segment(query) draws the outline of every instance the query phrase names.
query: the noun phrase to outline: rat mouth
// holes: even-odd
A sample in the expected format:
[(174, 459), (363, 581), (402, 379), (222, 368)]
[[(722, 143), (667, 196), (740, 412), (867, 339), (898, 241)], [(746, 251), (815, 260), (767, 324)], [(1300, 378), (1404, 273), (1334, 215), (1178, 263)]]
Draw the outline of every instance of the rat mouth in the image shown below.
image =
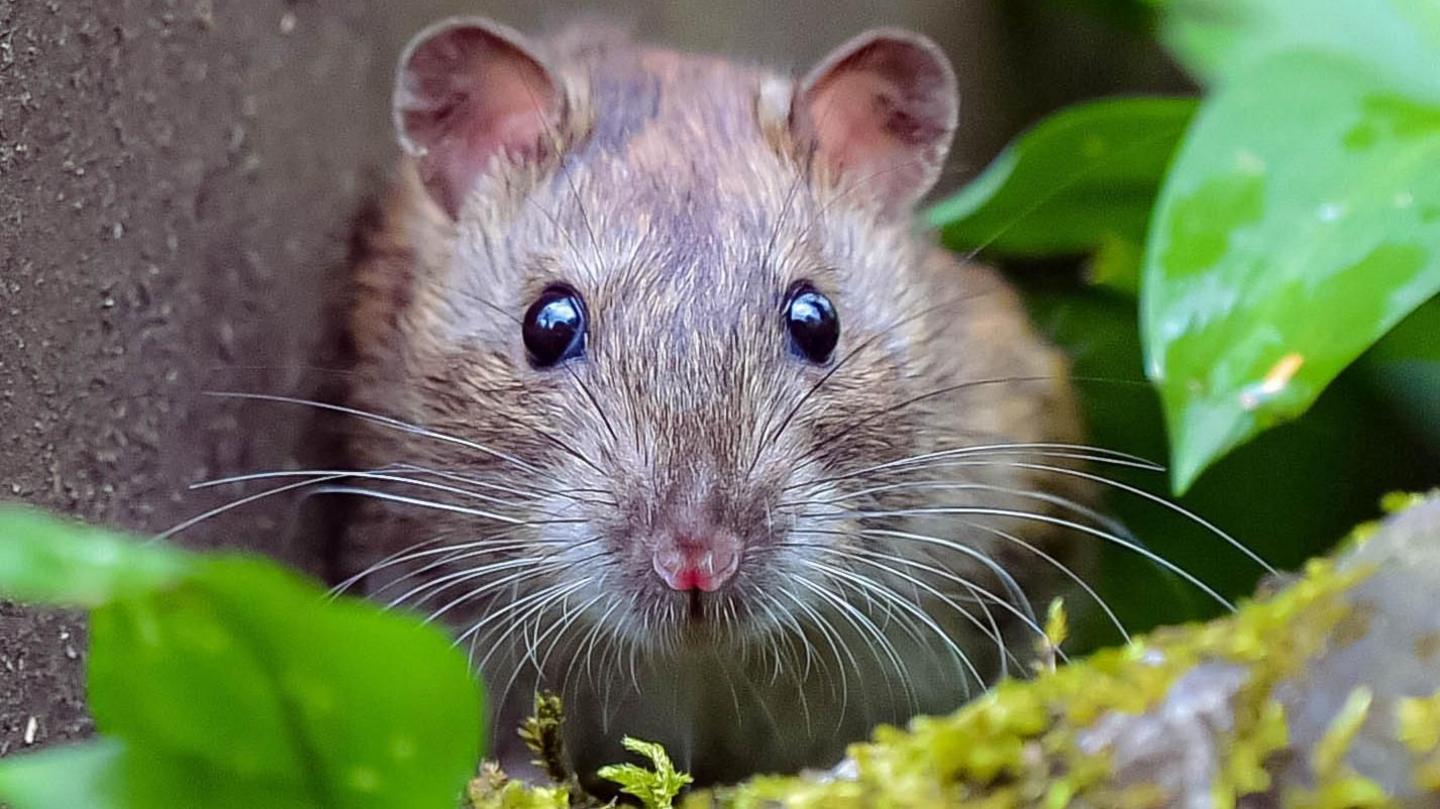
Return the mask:
[(699, 588), (689, 590), (686, 594), (686, 608), (684, 612), (685, 621), (691, 625), (701, 625), (707, 623), (707, 619), (704, 601), (705, 597)]
[(722, 646), (747, 633), (744, 618), (726, 605), (732, 600), (723, 593), (711, 593), (696, 589), (669, 593), (671, 604), (659, 635), (665, 644), (678, 643), (681, 648), (700, 649), (711, 649)]
[(667, 592), (673, 623), (682, 634), (701, 641), (713, 643), (723, 630), (737, 628), (727, 625), (727, 607), (733, 601), (734, 579), (739, 564), (741, 552), (737, 544), (717, 549), (713, 543), (698, 547), (662, 548), (657, 550), (652, 558), (652, 568)]
[(706, 637), (722, 623), (720, 599), (716, 596), (697, 589), (680, 592), (673, 592), (668, 594), (670, 605), (665, 611), (668, 615), (668, 624), (683, 635), (698, 637)]

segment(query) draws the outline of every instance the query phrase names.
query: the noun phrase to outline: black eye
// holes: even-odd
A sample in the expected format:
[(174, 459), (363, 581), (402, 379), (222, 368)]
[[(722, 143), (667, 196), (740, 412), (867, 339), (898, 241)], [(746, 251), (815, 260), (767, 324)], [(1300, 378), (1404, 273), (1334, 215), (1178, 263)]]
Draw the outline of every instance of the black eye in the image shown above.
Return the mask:
[(576, 291), (565, 285), (553, 285), (546, 288), (526, 311), (522, 327), (523, 339), (531, 362), (535, 367), (545, 368), (583, 355), (585, 346), (587, 317), (583, 301)]
[(809, 281), (799, 281), (791, 286), (783, 311), (783, 319), (790, 338), (791, 349), (798, 355), (816, 364), (827, 362), (837, 343), (840, 329), (839, 318), (831, 301), (820, 293)]

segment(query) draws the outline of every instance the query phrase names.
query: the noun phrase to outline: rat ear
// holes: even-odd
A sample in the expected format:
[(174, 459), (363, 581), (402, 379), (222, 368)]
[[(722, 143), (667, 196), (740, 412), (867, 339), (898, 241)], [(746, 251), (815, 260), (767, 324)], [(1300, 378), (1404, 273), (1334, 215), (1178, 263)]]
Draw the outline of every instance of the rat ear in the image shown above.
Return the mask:
[(957, 81), (947, 58), (933, 42), (920, 35), (896, 29), (878, 29), (860, 35), (832, 52), (803, 80), (791, 106), (791, 126), (800, 146), (813, 149), (815, 159), (846, 182), (871, 186), (890, 210), (912, 206), (931, 188), (939, 176), (958, 119)]
[(393, 102), (393, 113), (402, 148), (418, 159), (421, 176), (431, 194), (453, 218), (477, 178), (498, 158), (537, 158), (552, 146), (546, 137), (558, 128), (564, 98), (552, 73), (516, 32), (482, 18), (455, 18), (433, 25), (416, 36), (402, 55)]

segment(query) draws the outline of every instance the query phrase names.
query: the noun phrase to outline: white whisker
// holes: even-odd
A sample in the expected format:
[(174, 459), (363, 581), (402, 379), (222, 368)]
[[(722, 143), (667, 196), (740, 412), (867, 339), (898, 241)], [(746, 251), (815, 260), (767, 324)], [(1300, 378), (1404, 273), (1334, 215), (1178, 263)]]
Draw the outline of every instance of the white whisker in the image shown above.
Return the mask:
[(1209, 521), (1178, 504), (1137, 487), (1096, 475), (1077, 470), (1040, 464), (1013, 462), (1012, 466), (1050, 472), (1085, 479), (1118, 489), (1139, 497), (1175, 512), (1203, 527), (1249, 558), (1269, 574), (1274, 574), (1276, 570), (1261, 557), (1238, 540)]
[(205, 512), (182, 522), (148, 540), (151, 541), (167, 539), (195, 525), (219, 515), (257, 501), (319, 483), (345, 477), (344, 474), (310, 480), (306, 480), (273, 488), (244, 497)]
[(886, 511), (854, 512), (852, 516), (873, 517), (898, 517), (931, 514), (960, 514), (1005, 517), (1022, 520), (1035, 521), (1070, 529), (1111, 542), (1134, 552), (1177, 575), (1227, 609), (1233, 611), (1234, 605), (1207, 584), (1174, 563), (1138, 544), (1102, 530), (1058, 517), (1008, 509), (973, 507), (926, 507)]
[(353, 416), (369, 422), (410, 434), (460, 446), (477, 451), (508, 463), (532, 474), (543, 474), (542, 470), (513, 456), (475, 442), (432, 430), (391, 417), (336, 404), (294, 397), (266, 394), (224, 391), (205, 391), (202, 395), (225, 398), (297, 405)]
[[(431, 509), (456, 513), (488, 519), (514, 526), (530, 526), (544, 524), (571, 524), (585, 522), (581, 519), (564, 519), (526, 520), (481, 509), (469, 508), (452, 504), (403, 496), (377, 490), (351, 486), (326, 486), (315, 491), (321, 494), (348, 494)], [(309, 485), (308, 481), (295, 485)]]

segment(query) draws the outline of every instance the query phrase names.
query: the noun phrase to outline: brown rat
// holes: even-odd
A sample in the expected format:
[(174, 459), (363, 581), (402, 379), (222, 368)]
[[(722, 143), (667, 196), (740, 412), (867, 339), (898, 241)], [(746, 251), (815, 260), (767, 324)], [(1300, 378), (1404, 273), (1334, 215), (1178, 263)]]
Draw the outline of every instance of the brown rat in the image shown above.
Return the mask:
[(830, 763), (875, 723), (949, 709), (1034, 654), (1028, 600), (1054, 596), (1055, 565), (1074, 561), (1073, 541), (1052, 542), (1054, 516), (1081, 496), (1059, 457), (1078, 433), (1063, 361), (1029, 327), (1015, 295), (988, 269), (959, 261), (914, 231), (913, 207), (936, 181), (957, 121), (956, 80), (943, 54), (921, 35), (878, 29), (844, 44), (800, 80), (753, 66), (641, 45), (593, 27), (534, 42), (490, 20), (448, 20), (422, 32), (402, 56), (394, 118), (407, 156), (378, 216), (364, 235), (351, 320), (358, 358), (352, 405), (363, 412), (350, 449), (366, 470), (350, 490), (369, 495), (348, 535), (351, 566), (376, 600), (411, 606), (451, 625), (490, 686), (496, 753), (508, 762), (526, 759), (513, 732), (539, 687), (565, 696), (568, 744), (582, 772), (619, 759), (622, 733), (660, 742), (703, 782)]

